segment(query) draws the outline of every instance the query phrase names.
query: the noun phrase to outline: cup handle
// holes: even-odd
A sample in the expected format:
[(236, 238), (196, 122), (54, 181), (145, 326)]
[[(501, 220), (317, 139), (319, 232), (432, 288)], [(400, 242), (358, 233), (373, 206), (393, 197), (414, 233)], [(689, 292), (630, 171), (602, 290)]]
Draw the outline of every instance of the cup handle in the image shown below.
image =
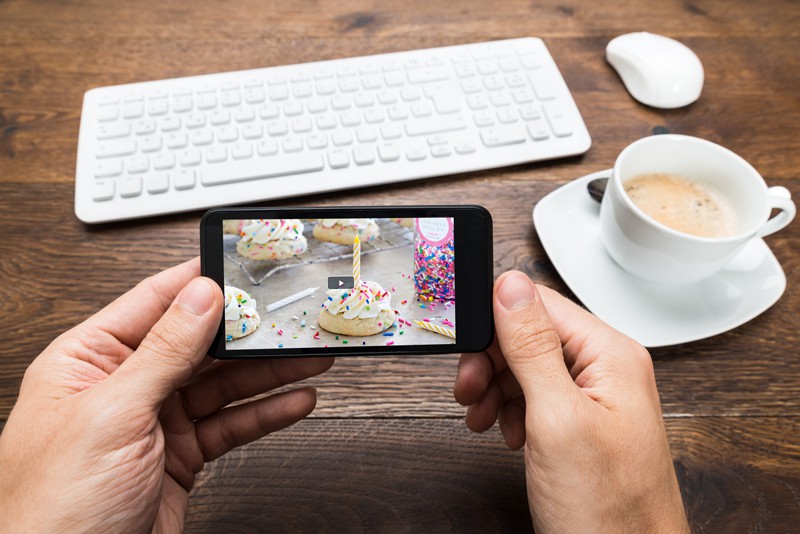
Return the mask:
[(779, 231), (786, 226), (792, 221), (796, 214), (796, 207), (794, 203), (791, 199), (791, 194), (789, 190), (781, 186), (774, 186), (767, 189), (767, 198), (770, 209), (777, 209), (781, 210), (776, 216), (768, 220), (759, 230), (756, 234), (757, 237), (763, 237)]

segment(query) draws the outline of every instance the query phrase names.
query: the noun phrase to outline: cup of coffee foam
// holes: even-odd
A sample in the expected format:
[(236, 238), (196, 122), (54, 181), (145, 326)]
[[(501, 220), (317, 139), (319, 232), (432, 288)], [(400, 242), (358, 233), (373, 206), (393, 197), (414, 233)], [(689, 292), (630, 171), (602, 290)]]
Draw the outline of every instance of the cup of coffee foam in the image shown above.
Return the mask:
[[(723, 268), (751, 239), (771, 234), (785, 227), (795, 217), (796, 209), (789, 192), (784, 187), (768, 187), (757, 171), (738, 155), (714, 143), (694, 137), (670, 134), (644, 138), (626, 147), (617, 158), (601, 205), (600, 215), (601, 235), (607, 251), (621, 267), (640, 278), (656, 282), (683, 284), (708, 278)], [(770, 219), (772, 209), (780, 211)]]

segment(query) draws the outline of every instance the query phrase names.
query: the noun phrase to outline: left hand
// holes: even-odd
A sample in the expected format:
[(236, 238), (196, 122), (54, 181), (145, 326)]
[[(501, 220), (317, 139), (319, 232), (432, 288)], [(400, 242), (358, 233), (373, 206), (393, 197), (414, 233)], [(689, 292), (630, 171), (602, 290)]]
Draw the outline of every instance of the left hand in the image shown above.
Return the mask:
[(204, 464), (237, 447), (292, 424), (310, 414), (317, 400), (314, 388), (302, 388), (226, 408), (229, 404), (320, 373), (331, 367), (333, 358), (236, 361), (214, 361), (206, 355), (222, 315), (223, 297), (219, 287), (210, 279), (200, 278), (197, 258), (147, 279), (91, 318), (62, 335), (41, 353), (26, 371), (17, 402), (0, 437), (0, 511), (3, 527), (25, 532), (91, 531), (100, 532), (181, 531), (186, 514), (189, 490)]

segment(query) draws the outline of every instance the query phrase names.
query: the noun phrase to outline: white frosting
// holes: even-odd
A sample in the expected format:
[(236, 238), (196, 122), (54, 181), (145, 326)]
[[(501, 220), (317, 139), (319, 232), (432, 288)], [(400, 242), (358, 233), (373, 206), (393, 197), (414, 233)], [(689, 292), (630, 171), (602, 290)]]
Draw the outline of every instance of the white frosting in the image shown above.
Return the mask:
[(303, 239), (304, 225), (297, 219), (279, 220), (281, 219), (256, 219), (242, 229), (242, 237), (241, 242), (259, 244), (263, 244), (272, 241), (285, 240), (290, 241)]
[(236, 287), (225, 285), (225, 320), (236, 321), (243, 317), (249, 318), (256, 315), (256, 301), (246, 292)]
[(367, 228), (372, 219), (321, 219), (320, 222), (324, 227), (328, 228), (332, 227), (336, 225), (348, 227), (352, 227), (358, 230)]
[(334, 289), (326, 291), (326, 299), (323, 303), (322, 307), (332, 314), (342, 314), (345, 319), (362, 318), (374, 318), (383, 310), (391, 310), (391, 295), (376, 282), (362, 281), (360, 287), (352, 289)]

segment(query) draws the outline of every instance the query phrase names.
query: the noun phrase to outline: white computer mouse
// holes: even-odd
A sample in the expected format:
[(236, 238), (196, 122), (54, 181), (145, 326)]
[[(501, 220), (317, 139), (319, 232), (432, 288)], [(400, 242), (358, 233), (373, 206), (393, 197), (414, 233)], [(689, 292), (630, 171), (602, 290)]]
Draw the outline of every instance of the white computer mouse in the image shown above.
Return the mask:
[(650, 106), (667, 109), (683, 107), (697, 100), (701, 93), (704, 80), (703, 66), (695, 53), (685, 45), (671, 38), (646, 32), (639, 32), (621, 35), (610, 41), (606, 49), (606, 59), (618, 73), (628, 91), (636, 100)]

